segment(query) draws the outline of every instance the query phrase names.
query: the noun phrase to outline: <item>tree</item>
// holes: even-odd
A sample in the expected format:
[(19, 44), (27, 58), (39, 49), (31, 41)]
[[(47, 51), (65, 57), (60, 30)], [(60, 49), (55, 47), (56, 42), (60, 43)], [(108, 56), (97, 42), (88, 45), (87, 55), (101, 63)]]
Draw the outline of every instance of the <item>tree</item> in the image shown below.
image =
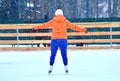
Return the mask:
[(9, 10), (11, 5), (10, 2), (11, 4), (10, 0), (1, 0), (0, 7), (0, 18), (4, 18), (2, 19), (6, 18), (9, 18), (10, 11)]
[(49, 18), (53, 18), (55, 10), (58, 8), (59, 8), (63, 9), (64, 13), (65, 16), (70, 19), (81, 18), (103, 18), (116, 17), (120, 17), (120, 0), (0, 0), (0, 18), (3, 19), (9, 19), (14, 18), (26, 20), (26, 19), (32, 21), (30, 20), (34, 21), (36, 19), (44, 19), (45, 15), (47, 14)]
[(17, 0), (1, 0), (0, 11), (0, 17), (4, 19), (10, 18), (8, 19), (13, 18), (18, 18), (18, 9)]
[(9, 10), (10, 12), (10, 18), (19, 18), (18, 5), (18, 0), (11, 0), (11, 5)]
[(120, 0), (117, 0), (116, 5), (117, 5), (116, 12), (116, 17), (120, 17)]

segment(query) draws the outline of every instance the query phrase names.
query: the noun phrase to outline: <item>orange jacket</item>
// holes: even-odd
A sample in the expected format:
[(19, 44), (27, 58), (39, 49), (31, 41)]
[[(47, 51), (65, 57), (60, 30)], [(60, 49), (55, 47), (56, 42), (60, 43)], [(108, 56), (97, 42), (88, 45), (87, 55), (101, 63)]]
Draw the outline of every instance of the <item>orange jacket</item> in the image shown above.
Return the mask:
[(52, 37), (50, 38), (55, 39), (59, 39), (60, 38), (67, 39), (67, 28), (69, 28), (73, 30), (84, 32), (87, 32), (85, 28), (81, 27), (79, 27), (73, 24), (67, 20), (64, 16), (60, 15), (56, 15), (53, 19), (48, 22), (38, 25), (34, 27), (34, 30), (45, 28), (52, 28)]

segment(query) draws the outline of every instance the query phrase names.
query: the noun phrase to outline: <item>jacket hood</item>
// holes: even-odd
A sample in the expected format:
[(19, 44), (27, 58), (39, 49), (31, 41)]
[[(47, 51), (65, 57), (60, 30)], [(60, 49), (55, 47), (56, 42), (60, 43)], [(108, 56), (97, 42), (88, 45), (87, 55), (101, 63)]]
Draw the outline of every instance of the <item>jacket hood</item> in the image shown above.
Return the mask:
[(56, 15), (53, 19), (54, 21), (59, 23), (65, 21), (67, 19), (62, 15)]

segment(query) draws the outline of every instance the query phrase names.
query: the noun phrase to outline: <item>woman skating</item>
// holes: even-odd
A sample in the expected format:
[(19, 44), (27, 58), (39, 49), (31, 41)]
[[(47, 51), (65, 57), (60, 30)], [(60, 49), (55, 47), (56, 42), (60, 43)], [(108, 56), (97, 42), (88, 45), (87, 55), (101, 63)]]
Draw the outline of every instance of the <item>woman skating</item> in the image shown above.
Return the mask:
[(67, 44), (68, 46), (67, 37), (67, 28), (71, 28), (70, 29), (82, 32), (85, 32), (86, 34), (87, 30), (85, 28), (81, 27), (79, 27), (75, 25), (70, 22), (64, 17), (63, 12), (61, 9), (57, 9), (55, 12), (55, 14), (54, 18), (47, 22), (34, 27), (34, 30), (45, 28), (52, 28), (52, 32), (51, 41), (50, 47), (51, 53), (49, 65), (50, 63), (50, 65), (48, 73), (51, 73), (52, 71), (55, 59), (58, 48), (60, 48), (62, 58), (66, 74), (67, 72), (68, 74), (68, 64), (67, 49)]

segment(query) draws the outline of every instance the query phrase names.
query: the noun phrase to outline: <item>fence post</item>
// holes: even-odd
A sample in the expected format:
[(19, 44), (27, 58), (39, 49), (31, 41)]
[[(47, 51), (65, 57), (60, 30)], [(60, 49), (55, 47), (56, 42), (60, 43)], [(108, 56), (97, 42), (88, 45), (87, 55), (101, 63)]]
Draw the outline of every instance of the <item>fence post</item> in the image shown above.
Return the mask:
[(110, 44), (111, 48), (113, 43), (112, 42), (112, 26), (111, 25), (112, 23), (110, 21)]
[(19, 47), (19, 31), (18, 27), (16, 31), (17, 33), (17, 47)]

